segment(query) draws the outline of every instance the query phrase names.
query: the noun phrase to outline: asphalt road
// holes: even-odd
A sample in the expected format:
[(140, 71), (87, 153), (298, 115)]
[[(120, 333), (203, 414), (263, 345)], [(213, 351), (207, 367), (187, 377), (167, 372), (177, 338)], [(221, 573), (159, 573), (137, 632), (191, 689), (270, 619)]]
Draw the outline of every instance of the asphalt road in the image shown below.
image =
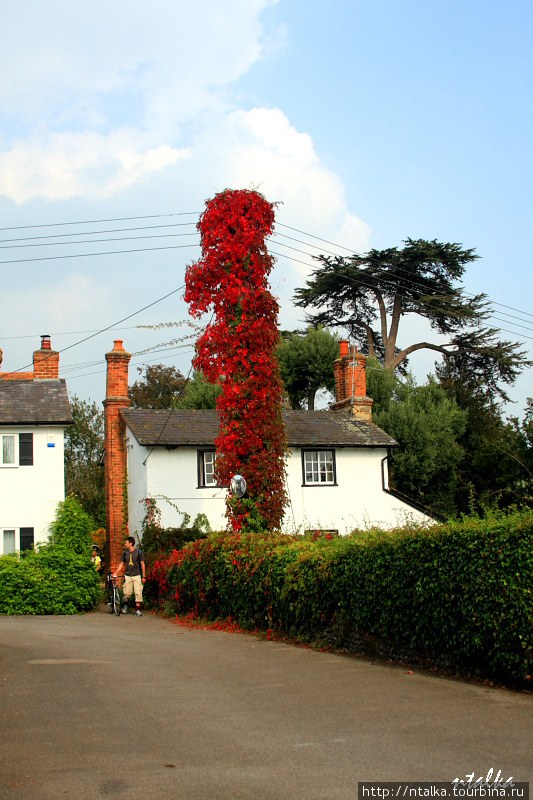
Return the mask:
[(101, 612), (77, 617), (0, 618), (0, 800), (55, 800), (59, 798), (137, 800), (349, 800), (357, 797), (358, 782), (376, 780), (451, 781), (475, 772), (477, 777), (501, 770), (503, 779), (530, 780), (533, 776), (533, 695), (446, 679), (415, 671), (298, 648), (245, 635), (186, 629), (152, 615), (115, 617)]

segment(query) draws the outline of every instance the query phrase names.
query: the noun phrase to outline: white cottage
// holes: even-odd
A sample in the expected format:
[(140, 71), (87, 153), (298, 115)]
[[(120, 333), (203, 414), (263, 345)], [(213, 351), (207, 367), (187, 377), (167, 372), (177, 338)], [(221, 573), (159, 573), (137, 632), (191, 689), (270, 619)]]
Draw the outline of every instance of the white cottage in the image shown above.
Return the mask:
[[(375, 526), (390, 528), (410, 520), (430, 524), (436, 520), (430, 512), (389, 487), (387, 463), (390, 451), (398, 444), (371, 421), (372, 400), (366, 396), (366, 359), (342, 341), (340, 357), (335, 363), (336, 401), (329, 411), (283, 411), (289, 448), (286, 470), (286, 483), (290, 504), (286, 511), (283, 526), (287, 532), (324, 529), (346, 534), (357, 527)], [(163, 527), (179, 527), (186, 512), (193, 520), (200, 513), (206, 515), (213, 530), (226, 528), (225, 507), (226, 489), (217, 486), (214, 441), (219, 431), (218, 412), (205, 410), (131, 410), (127, 397), (127, 367), (130, 356), (122, 349), (122, 342), (115, 342), (115, 349), (108, 355), (108, 393), (105, 401), (107, 434), (106, 461), (110, 540), (119, 539), (124, 525), (121, 515), (124, 504), (123, 486), (127, 485), (128, 524), (130, 532), (139, 536), (145, 511), (143, 501), (147, 497), (155, 499), (162, 513)]]
[(58, 503), (65, 499), (64, 464), (64, 431), (66, 426), (73, 423), (65, 380), (59, 380), (59, 353), (51, 349), (50, 337), (43, 335), (40, 350), (34, 352), (34, 372), (0, 373), (0, 555), (30, 549), (33, 545), (48, 540), (50, 524), (54, 519)]

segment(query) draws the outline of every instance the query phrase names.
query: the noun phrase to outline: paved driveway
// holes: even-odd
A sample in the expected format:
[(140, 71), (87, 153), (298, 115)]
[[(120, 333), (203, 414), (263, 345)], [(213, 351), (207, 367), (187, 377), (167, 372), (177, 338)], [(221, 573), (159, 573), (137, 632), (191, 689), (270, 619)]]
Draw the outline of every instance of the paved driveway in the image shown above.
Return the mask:
[(475, 771), (477, 776), (501, 769), (503, 779), (530, 780), (533, 775), (533, 696), (450, 680), (396, 668), (227, 633), (185, 629), (152, 615), (115, 617), (101, 612), (78, 617), (0, 618), (0, 799), (5, 800), (55, 800), (59, 798), (139, 800), (350, 800), (357, 797), (358, 780), (453, 780)]

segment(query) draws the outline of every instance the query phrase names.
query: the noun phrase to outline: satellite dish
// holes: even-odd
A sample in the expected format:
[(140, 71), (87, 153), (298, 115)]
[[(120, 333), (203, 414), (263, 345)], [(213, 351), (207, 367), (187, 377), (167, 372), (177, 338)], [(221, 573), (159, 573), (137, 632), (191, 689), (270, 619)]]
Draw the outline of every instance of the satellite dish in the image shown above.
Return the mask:
[(244, 477), (238, 474), (237, 474), (232, 477), (230, 485), (230, 489), (233, 496), (237, 498), (241, 498), (245, 495), (247, 487), (246, 481)]

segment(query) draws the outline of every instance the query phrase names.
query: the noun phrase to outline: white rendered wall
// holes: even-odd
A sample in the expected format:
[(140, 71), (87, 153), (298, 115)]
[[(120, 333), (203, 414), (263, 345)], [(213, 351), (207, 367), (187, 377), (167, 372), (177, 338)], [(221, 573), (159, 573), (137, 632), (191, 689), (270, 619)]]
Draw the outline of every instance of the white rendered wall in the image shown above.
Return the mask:
[[(21, 427), (0, 427), (0, 434), (14, 434), (16, 438), (16, 466), (0, 466), (0, 553), (3, 553), (3, 529), (14, 529), (16, 533), (15, 547), (20, 548), (19, 528), (34, 527), (34, 540), (36, 544), (46, 541), (50, 533), (49, 525), (54, 520), (59, 502), (65, 499), (64, 464), (64, 428), (56, 426), (25, 426)], [(33, 466), (18, 466), (18, 433), (33, 433)]]
[[(390, 528), (410, 520), (429, 523), (434, 521), (382, 489), (382, 460), (388, 452), (381, 448), (336, 448), (336, 486), (302, 486), (302, 458), (300, 449), (292, 449), (287, 466), (288, 487), (291, 503), (286, 512), (283, 528), (286, 532), (301, 532), (311, 528), (334, 529), (345, 535), (356, 528), (375, 527)], [(206, 515), (213, 530), (226, 529), (225, 506), (225, 491), (214, 487), (198, 488), (197, 447), (182, 447), (171, 450), (158, 446), (150, 453), (146, 466), (142, 465), (151, 449), (139, 446), (131, 434), (128, 443), (129, 465), (128, 469), (129, 489), (129, 528), (132, 535), (140, 536), (144, 508), (139, 501), (148, 496), (155, 498), (162, 513), (162, 527), (178, 527), (183, 518), (172, 505), (189, 514), (192, 522), (199, 512)]]
[[(183, 521), (183, 513), (179, 513), (174, 506), (178, 507), (180, 511), (189, 514), (191, 524), (199, 513), (205, 514), (213, 530), (221, 530), (226, 528), (225, 508), (225, 490), (214, 487), (198, 487), (197, 460), (198, 447), (180, 447), (169, 451), (164, 447), (149, 448), (140, 446), (131, 434), (128, 440), (128, 474), (129, 526), (130, 534), (140, 538), (141, 526), (145, 511), (141, 501), (148, 496), (156, 500), (161, 513), (161, 523), (163, 527), (179, 527)], [(146, 466), (142, 465), (148, 455)]]
[(291, 449), (291, 456), (287, 465), (287, 481), (291, 503), (284, 518), (284, 529), (288, 532), (316, 528), (338, 530), (341, 535), (349, 533), (355, 528), (364, 528), (375, 526), (385, 529), (404, 524), (408, 521), (415, 520), (419, 523), (433, 523), (433, 520), (402, 501), (383, 491), (382, 472), (382, 460), (388, 455), (385, 448), (337, 448), (335, 452), (337, 485), (303, 486), (302, 451), (298, 449)]

